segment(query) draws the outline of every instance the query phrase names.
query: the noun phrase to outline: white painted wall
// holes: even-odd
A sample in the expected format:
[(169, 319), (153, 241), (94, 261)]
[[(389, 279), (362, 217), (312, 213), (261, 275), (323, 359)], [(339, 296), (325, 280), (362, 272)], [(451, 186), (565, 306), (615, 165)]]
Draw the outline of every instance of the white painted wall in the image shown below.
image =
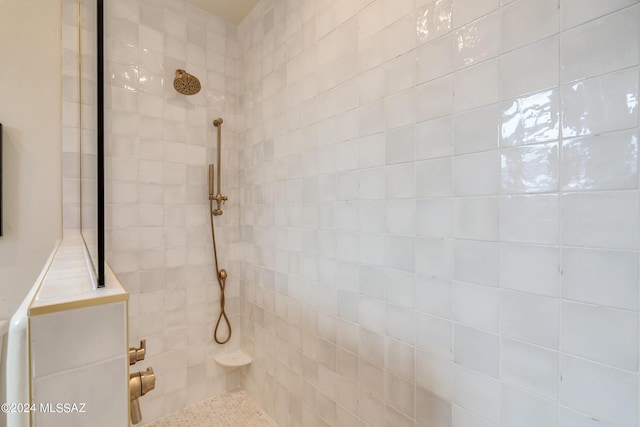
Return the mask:
[(17, 307), (33, 284), (56, 241), (61, 235), (61, 83), (60, 0), (25, 2), (21, 0), (2, 0), (0, 5), (0, 121), (4, 125), (3, 157), (4, 236), (0, 238), (0, 317), (8, 317)]

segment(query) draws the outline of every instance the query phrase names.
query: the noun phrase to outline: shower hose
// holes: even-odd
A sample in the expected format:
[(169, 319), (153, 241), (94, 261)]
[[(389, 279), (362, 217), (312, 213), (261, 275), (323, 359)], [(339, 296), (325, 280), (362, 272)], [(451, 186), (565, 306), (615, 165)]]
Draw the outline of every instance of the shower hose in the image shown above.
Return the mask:
[[(230, 322), (225, 311), (225, 292), (227, 273), (225, 269), (219, 269), (214, 227), (213, 200), (210, 199), (210, 210), (211, 230), (213, 246), (215, 265), (217, 279), (220, 289), (221, 294), (220, 297), (220, 313), (217, 320), (214, 331), (214, 339), (216, 343), (221, 344), (227, 343), (231, 337), (232, 330)], [(218, 337), (220, 325), (223, 320), (226, 324), (228, 329), (228, 334), (226, 339), (219, 339)]]

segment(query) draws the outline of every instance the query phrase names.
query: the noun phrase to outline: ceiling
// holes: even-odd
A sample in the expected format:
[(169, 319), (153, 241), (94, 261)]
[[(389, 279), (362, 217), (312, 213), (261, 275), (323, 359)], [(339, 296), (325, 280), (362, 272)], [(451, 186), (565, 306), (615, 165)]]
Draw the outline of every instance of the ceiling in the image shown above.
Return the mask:
[(206, 10), (231, 22), (237, 25), (243, 20), (258, 2), (258, 0), (187, 0), (189, 3)]

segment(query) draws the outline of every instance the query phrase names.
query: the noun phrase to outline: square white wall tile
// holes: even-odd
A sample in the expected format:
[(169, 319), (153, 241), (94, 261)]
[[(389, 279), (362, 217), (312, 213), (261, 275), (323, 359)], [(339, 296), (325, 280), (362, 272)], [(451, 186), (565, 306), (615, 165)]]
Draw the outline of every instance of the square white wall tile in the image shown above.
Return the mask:
[(629, 130), (566, 140), (562, 145), (562, 160), (560, 168), (561, 187), (563, 191), (575, 191), (625, 189), (634, 189), (638, 187), (638, 141), (637, 130)]
[(423, 161), (416, 163), (416, 196), (420, 198), (435, 197), (451, 197), (453, 193), (452, 171), (453, 165), (453, 159), (449, 156), (436, 159)]
[(452, 237), (454, 210), (453, 199), (447, 198), (438, 198), (436, 199), (425, 199), (416, 201), (416, 232), (418, 236), (433, 237)]
[(637, 250), (638, 246), (638, 194), (634, 191), (622, 191), (620, 192), (605, 192), (568, 194), (563, 196), (562, 228), (563, 232), (562, 237), (564, 244), (574, 246)]
[(502, 150), (501, 159), (501, 186), (503, 194), (536, 193), (542, 193), (557, 192), (558, 188), (559, 160), (558, 144), (553, 142), (548, 144), (527, 146)]
[(411, 272), (406, 272), (398, 270), (389, 269), (385, 269), (384, 275), (385, 277), (385, 295), (386, 301), (406, 308), (413, 308), (415, 297), (415, 274)]
[(449, 278), (453, 277), (454, 256), (454, 241), (450, 239), (441, 239), (417, 238), (415, 245), (415, 272), (421, 274), (434, 277), (445, 278)]
[(416, 80), (418, 84), (426, 82), (448, 74), (453, 71), (453, 44), (455, 40), (453, 32), (433, 40), (432, 40), (417, 48), (415, 52), (416, 58)]
[(388, 201), (385, 207), (386, 231), (392, 234), (415, 235), (416, 223), (416, 201), (412, 199), (407, 200), (398, 200)]
[(559, 110), (560, 100), (559, 91), (557, 89), (543, 91), (529, 95), (522, 96), (511, 101), (505, 102), (501, 105), (502, 112), (501, 133), (501, 145), (509, 146), (538, 143), (557, 139), (559, 135)]
[(498, 148), (498, 140), (500, 128), (500, 119), (499, 112), (496, 105), (492, 105), (454, 116), (453, 121), (453, 145), (455, 154), (464, 154), (494, 149)]
[(386, 335), (409, 344), (414, 344), (415, 342), (414, 310), (405, 307), (401, 307), (391, 304), (386, 304), (386, 326), (385, 331)]
[(614, 423), (604, 422), (601, 420), (582, 413), (577, 412), (565, 407), (561, 407), (559, 417), (559, 427), (589, 427), (596, 426), (607, 427), (614, 427)]
[(417, 425), (423, 426), (444, 427), (451, 426), (452, 420), (452, 406), (451, 402), (440, 398), (424, 390), (420, 387), (416, 387), (416, 419)]
[(415, 52), (411, 51), (392, 60), (385, 65), (386, 87), (386, 94), (390, 95), (397, 92), (411, 88), (416, 85), (416, 57)]
[(415, 129), (413, 125), (403, 127), (394, 129), (386, 132), (386, 164), (402, 163), (415, 160)]
[(494, 242), (486, 242), (467, 240), (455, 240), (455, 269), (454, 276), (456, 280), (496, 287), (499, 285), (499, 244)]
[(465, 69), (454, 74), (454, 80), (453, 87), (454, 91), (453, 104), (453, 112), (460, 112), (487, 105), (492, 104), (498, 101), (499, 71), (498, 61), (495, 59), (491, 59)]
[(454, 26), (458, 27), (467, 23), (475, 20), (495, 10), (499, 7), (499, 0), (484, 0), (480, 1), (466, 0), (460, 0), (455, 2), (454, 1), (453, 16)]
[(440, 318), (420, 313), (416, 313), (417, 320), (416, 331), (416, 347), (424, 351), (436, 355), (448, 360), (451, 360), (453, 356), (453, 350), (452, 333), (453, 323), (449, 320), (440, 319)]
[(429, 81), (416, 87), (416, 107), (415, 120), (419, 122), (435, 119), (450, 115), (453, 109), (454, 99), (454, 81), (452, 75), (448, 75), (437, 79)]
[(565, 137), (588, 135), (602, 132), (632, 128), (638, 125), (637, 103), (639, 82), (638, 70), (634, 68), (616, 73), (612, 73), (566, 85), (561, 87), (562, 107), (562, 132)]
[(492, 150), (478, 153), (456, 156), (454, 158), (454, 191), (456, 196), (482, 196), (497, 195), (499, 191), (500, 180), (499, 171), (500, 154), (498, 150)]
[(565, 248), (563, 252), (562, 259), (562, 298), (602, 305), (634, 310), (638, 310), (638, 256), (632, 252), (626, 252)]
[(540, 246), (502, 243), (501, 248), (501, 287), (534, 294), (550, 296), (560, 296), (560, 247)]
[(560, 378), (558, 352), (540, 347), (505, 338), (501, 340), (500, 366), (501, 372), (500, 378), (507, 383), (553, 400), (558, 399)]
[(384, 239), (385, 248), (384, 249), (385, 266), (391, 268), (411, 272), (415, 271), (415, 239), (412, 237), (402, 237), (386, 236)]
[(613, 11), (627, 7), (636, 4), (636, 0), (614, 0), (604, 3), (597, 0), (562, 0), (561, 5), (563, 11), (562, 24), (563, 29), (567, 29), (586, 22), (598, 17), (604, 16)]
[(497, 335), (461, 325), (454, 325), (454, 339), (455, 343), (454, 354), (454, 361), (458, 364), (478, 372), (494, 378), (499, 378), (499, 354), (500, 350), (499, 337)]
[[(569, 407), (615, 425), (636, 425), (638, 420), (638, 392), (636, 374), (620, 370), (569, 356), (564, 356), (561, 360), (562, 376), (560, 402)], [(598, 384), (597, 388), (593, 388), (593, 384)]]
[(421, 122), (416, 124), (416, 160), (435, 158), (448, 156), (452, 154), (452, 121), (450, 117)]
[(563, 33), (561, 50), (562, 52), (561, 79), (563, 83), (598, 75), (608, 72), (624, 69), (638, 64), (638, 43), (639, 25), (638, 14), (640, 9), (636, 6), (595, 20), (584, 24)]
[(560, 330), (560, 303), (559, 299), (507, 291), (503, 291), (501, 306), (501, 333), (520, 340), (558, 350)]
[(390, 338), (386, 338), (385, 343), (385, 368), (408, 381), (414, 381), (416, 361), (415, 352), (415, 348), (407, 344), (394, 340)]
[(385, 26), (384, 19), (384, 12), (385, 2), (378, 0), (371, 3), (358, 14), (358, 38), (363, 39), (372, 35), (382, 30)]
[[(83, 408), (85, 412), (62, 413), (38, 411), (34, 412), (34, 424), (41, 426), (59, 426), (62, 418), (67, 425), (81, 425), (86, 423), (87, 419), (91, 419), (91, 425), (102, 426), (127, 425), (129, 418), (127, 387), (127, 361), (125, 355), (114, 359), (93, 364), (80, 366), (66, 371), (40, 377), (34, 380), (34, 402), (47, 403), (78, 404), (77, 408)], [(96, 384), (100, 384), (100, 391), (96, 391)]]
[(451, 319), (452, 315), (452, 283), (450, 280), (429, 278), (421, 275), (417, 275), (416, 280), (415, 297), (414, 306), (416, 310), (447, 319)]
[(560, 15), (559, 0), (543, 0), (539, 1), (531, 0), (518, 0), (505, 5), (502, 10), (501, 20), (502, 36), (501, 45), (504, 52), (538, 41), (558, 33), (560, 25)]
[(387, 166), (385, 169), (385, 185), (386, 197), (390, 199), (401, 198), (414, 198), (416, 195), (416, 165), (411, 163), (402, 165)]
[(555, 404), (548, 400), (542, 399), (536, 396), (505, 385), (503, 385), (502, 392), (502, 424), (516, 427), (532, 425), (537, 425), (554, 426), (558, 424), (558, 412)]
[(454, 282), (453, 301), (453, 314), (456, 321), (469, 326), (493, 332), (499, 332), (500, 298), (500, 291), (496, 288), (459, 282)]
[(463, 408), (455, 406), (453, 410), (453, 427), (492, 427), (496, 425), (488, 422), (474, 413), (466, 410)]
[(549, 194), (547, 195), (509, 196), (501, 198), (500, 215), (501, 235), (502, 241), (513, 242), (521, 242), (547, 244), (558, 244), (560, 227), (560, 203), (558, 194)]
[(499, 197), (475, 197), (473, 198), (456, 198), (454, 208), (455, 212), (454, 221), (454, 237), (464, 239), (474, 240), (497, 241), (499, 237)]
[(633, 371), (638, 371), (638, 314), (634, 312), (569, 302), (564, 302), (562, 308), (562, 340), (564, 352), (617, 367)]
[(455, 404), (467, 409), (494, 424), (500, 424), (501, 416), (501, 388), (500, 381), (458, 365), (455, 366), (454, 390), (454, 400)]
[(127, 345), (125, 332), (126, 324), (126, 302), (102, 305), (36, 316), (31, 317), (32, 350), (34, 367), (33, 374), (35, 379), (94, 363), (98, 363), (121, 355)]
[(495, 57), (498, 55), (499, 45), (499, 12), (494, 12), (475, 21), (457, 29), (454, 33), (455, 39), (455, 48), (453, 58), (455, 70), (470, 66)]
[(453, 27), (453, 0), (445, 0), (441, 2), (433, 2), (418, 0), (415, 6), (422, 6), (417, 9), (416, 30), (418, 43), (423, 43), (448, 33)]
[(453, 384), (454, 366), (452, 361), (443, 359), (421, 352), (416, 352), (416, 376), (415, 381), (417, 386), (446, 401), (451, 401), (453, 394)]
[(554, 36), (509, 52), (501, 57), (501, 97), (505, 99), (515, 98), (526, 94), (555, 87), (559, 82), (559, 72), (558, 74), (560, 52), (559, 37)]

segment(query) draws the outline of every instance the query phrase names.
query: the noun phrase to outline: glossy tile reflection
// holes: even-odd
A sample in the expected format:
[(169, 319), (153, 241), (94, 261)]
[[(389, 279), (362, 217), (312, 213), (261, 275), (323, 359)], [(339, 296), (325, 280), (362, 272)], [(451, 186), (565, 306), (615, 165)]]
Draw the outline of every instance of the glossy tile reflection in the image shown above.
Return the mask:
[(422, 43), (435, 38), (446, 33), (452, 28), (453, 0), (434, 0), (418, 10), (416, 22), (416, 32), (418, 41)]
[(502, 173), (502, 192), (507, 194), (516, 193), (531, 193), (550, 192), (558, 190), (558, 143), (539, 145), (508, 149), (502, 151), (501, 165)]
[(573, 84), (562, 87), (562, 132), (564, 137), (587, 135), (600, 132), (634, 127), (638, 125), (638, 94), (639, 78), (637, 68), (621, 72), (609, 74), (591, 79), (583, 80)]
[(114, 86), (124, 88), (133, 91), (137, 91), (138, 87), (138, 69), (128, 66), (114, 63), (110, 65), (111, 84)]
[(508, 103), (503, 104), (501, 134), (501, 144), (505, 146), (513, 146), (547, 141), (557, 139), (559, 134), (559, 102), (557, 90), (548, 90), (514, 100)]
[(456, 52), (454, 58), (456, 68), (463, 68), (493, 57), (497, 56), (498, 52), (498, 22), (499, 18), (498, 13), (494, 13), (467, 25), (455, 31), (456, 43)]

